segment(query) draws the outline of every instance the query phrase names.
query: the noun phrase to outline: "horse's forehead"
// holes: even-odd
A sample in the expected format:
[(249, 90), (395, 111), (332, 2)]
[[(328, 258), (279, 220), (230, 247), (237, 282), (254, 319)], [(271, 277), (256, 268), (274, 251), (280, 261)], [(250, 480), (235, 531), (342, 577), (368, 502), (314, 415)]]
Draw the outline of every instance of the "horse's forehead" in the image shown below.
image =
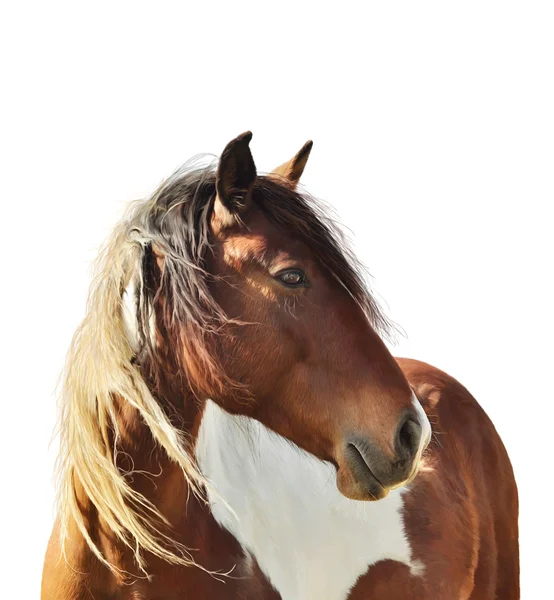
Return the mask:
[(235, 233), (227, 238), (224, 243), (225, 255), (229, 258), (236, 260), (246, 261), (254, 259), (258, 261), (270, 261), (291, 258), (308, 258), (309, 251), (306, 245), (298, 237), (283, 230), (272, 227), (249, 226)]
[(251, 233), (229, 236), (225, 241), (223, 245), (224, 250), (223, 255), (225, 262), (239, 266), (239, 264), (255, 260), (257, 262), (264, 261), (269, 258), (269, 248), (268, 239), (262, 235)]

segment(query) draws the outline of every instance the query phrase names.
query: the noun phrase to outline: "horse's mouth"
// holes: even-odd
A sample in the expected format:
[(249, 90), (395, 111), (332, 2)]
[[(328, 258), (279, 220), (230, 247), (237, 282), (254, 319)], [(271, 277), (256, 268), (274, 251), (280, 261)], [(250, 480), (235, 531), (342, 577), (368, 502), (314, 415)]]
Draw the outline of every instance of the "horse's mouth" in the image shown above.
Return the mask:
[(366, 493), (366, 497), (356, 499), (378, 500), (387, 496), (389, 491), (379, 480), (375, 475), (358, 449), (353, 443), (348, 443), (345, 450), (345, 456), (348, 467), (352, 475), (358, 484)]

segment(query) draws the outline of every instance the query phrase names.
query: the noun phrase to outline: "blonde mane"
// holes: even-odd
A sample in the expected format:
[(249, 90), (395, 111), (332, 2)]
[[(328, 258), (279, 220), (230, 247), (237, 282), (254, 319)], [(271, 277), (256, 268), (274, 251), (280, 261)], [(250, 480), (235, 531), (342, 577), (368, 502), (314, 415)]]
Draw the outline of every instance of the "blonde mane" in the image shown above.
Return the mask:
[(185, 434), (174, 426), (149, 389), (138, 367), (133, 361), (134, 351), (126, 333), (123, 314), (123, 292), (133, 278), (142, 278), (141, 263), (145, 248), (152, 240), (147, 227), (142, 227), (143, 218), (158, 208), (158, 198), (167, 183), (150, 200), (133, 203), (106, 243), (95, 264), (93, 280), (88, 299), (86, 316), (74, 335), (67, 357), (60, 400), (60, 453), (58, 461), (59, 492), (58, 496), (61, 542), (64, 550), (71, 520), (75, 524), (95, 556), (111, 570), (117, 572), (118, 568), (108, 561), (90, 535), (76, 492), (76, 480), (80, 483), (85, 493), (96, 509), (99, 517), (120, 541), (132, 551), (140, 569), (145, 572), (144, 550), (173, 564), (189, 565), (196, 564), (187, 548), (171, 539), (166, 532), (167, 520), (149, 500), (132, 488), (116, 461), (117, 443), (119, 436), (116, 400), (127, 403), (136, 410), (148, 428), (154, 440), (173, 462), (180, 466), (190, 490), (200, 497), (204, 497), (207, 484), (191, 456), (190, 443)]

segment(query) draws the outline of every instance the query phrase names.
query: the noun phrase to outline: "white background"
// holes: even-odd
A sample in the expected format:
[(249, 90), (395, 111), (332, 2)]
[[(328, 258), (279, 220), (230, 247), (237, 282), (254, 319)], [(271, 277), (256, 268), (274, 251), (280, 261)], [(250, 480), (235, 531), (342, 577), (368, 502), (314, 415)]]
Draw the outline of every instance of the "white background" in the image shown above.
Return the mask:
[(550, 2), (479, 2), (244, 3), (238, 2), (13, 2), (4, 4), (0, 14), (1, 98), (0, 230), (2, 235), (2, 419), (1, 538), (2, 598), (38, 598), (43, 555), (53, 518), (52, 468), (57, 444), (48, 445), (55, 422), (54, 387), (72, 334), (83, 315), (91, 262), (127, 200), (146, 195), (177, 166), (198, 152), (219, 153), (228, 140), (248, 128), (254, 132), (252, 148), (259, 170), (269, 170), (293, 155), (309, 137), (316, 141), (303, 181), (309, 190), (333, 204), (353, 235), (357, 251), (374, 276), (374, 285), (388, 305), (388, 314), (407, 331), (394, 353), (426, 360), (451, 373), (471, 390), (495, 422), (513, 461), (521, 497), (521, 559), (523, 599), (546, 598), (552, 570), (553, 500), (551, 492), (553, 439), (552, 338), (553, 334), (552, 241), (553, 161), (554, 157), (553, 12)]

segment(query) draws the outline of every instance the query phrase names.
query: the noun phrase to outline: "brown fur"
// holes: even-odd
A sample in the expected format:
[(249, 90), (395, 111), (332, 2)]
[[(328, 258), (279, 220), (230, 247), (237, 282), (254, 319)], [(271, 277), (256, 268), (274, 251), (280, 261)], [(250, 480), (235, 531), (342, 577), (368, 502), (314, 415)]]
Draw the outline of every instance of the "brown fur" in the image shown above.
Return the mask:
[(467, 600), (517, 600), (519, 596), (518, 500), (512, 468), (504, 447), (491, 421), (470, 393), (454, 379), (440, 370), (421, 362), (408, 359), (397, 359), (404, 373), (418, 395), (433, 425), (434, 438), (426, 454), (425, 466), (404, 496), (406, 533), (413, 549), (413, 558), (421, 561), (425, 568), (424, 577), (413, 576), (405, 565), (385, 560), (370, 568), (351, 592), (350, 600), (428, 600)]
[[(354, 260), (334, 230), (308, 200), (294, 191), (294, 184), (257, 176), (248, 146), (251, 134), (242, 134), (225, 149), (217, 176), (208, 171), (193, 181), (177, 179), (157, 193), (144, 212), (129, 224), (129, 236), (139, 233), (144, 245), (139, 266), (142, 286), (136, 299), (140, 344), (132, 363), (176, 432), (187, 434), (191, 450), (200, 426), (205, 398), (210, 397), (229, 412), (250, 416), (317, 457), (335, 464), (339, 491), (352, 498), (369, 501), (376, 497), (352, 469), (344, 451), (351, 435), (368, 439), (383, 462), (396, 462), (398, 426), (412, 411), (412, 386), (419, 395), (435, 427), (435, 439), (426, 456), (427, 469), (419, 474), (406, 495), (405, 524), (415, 555), (426, 567), (424, 578), (414, 578), (404, 566), (388, 561), (372, 566), (352, 591), (352, 598), (420, 598), (428, 600), (460, 598), (517, 598), (517, 496), (509, 462), (492, 424), (467, 391), (442, 372), (414, 361), (394, 361), (377, 332), (386, 323), (363, 283)], [(113, 394), (113, 426), (105, 428), (103, 449), (136, 499), (148, 501), (165, 520), (157, 542), (163, 551), (174, 552), (173, 541), (188, 549), (193, 566), (177, 565), (138, 547), (132, 532), (114, 533), (73, 470), (72, 488), (89, 542), (70, 518), (63, 557), (58, 523), (54, 529), (45, 560), (42, 600), (121, 599), (175, 600), (184, 598), (239, 599), (279, 597), (233, 537), (216, 523), (202, 497), (192, 494), (183, 469), (161, 446), (141, 412), (123, 395)], [(286, 287), (277, 274), (290, 267), (306, 272), (306, 286)], [(148, 334), (149, 313), (155, 314), (155, 336)], [(139, 522), (146, 514), (128, 506)], [(300, 171), (308, 157), (301, 150)], [(405, 473), (391, 483), (402, 483)]]

